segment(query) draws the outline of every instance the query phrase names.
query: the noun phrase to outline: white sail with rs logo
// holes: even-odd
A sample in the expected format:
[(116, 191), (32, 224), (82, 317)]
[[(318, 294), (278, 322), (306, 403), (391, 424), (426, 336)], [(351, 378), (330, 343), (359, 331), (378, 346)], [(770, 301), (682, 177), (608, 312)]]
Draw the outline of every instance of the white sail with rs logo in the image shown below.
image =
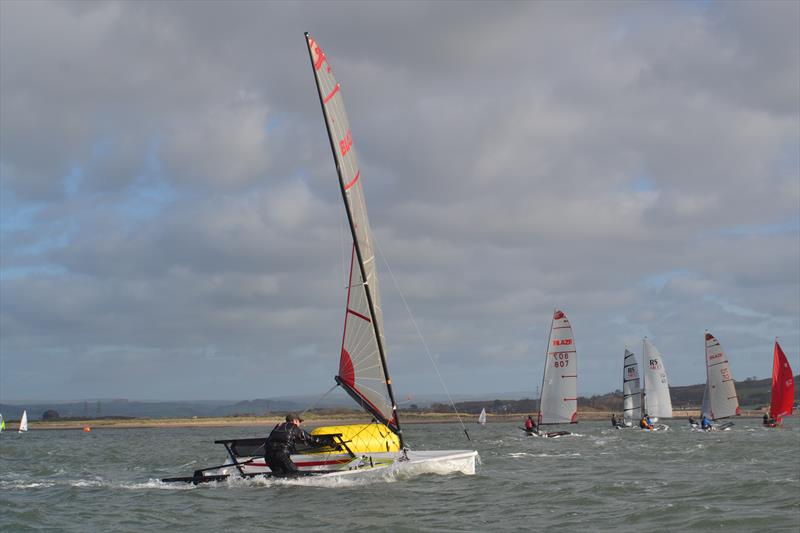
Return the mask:
[(652, 418), (672, 418), (672, 405), (666, 371), (661, 354), (649, 339), (643, 338), (643, 348), (644, 388), (642, 394), (642, 411)]

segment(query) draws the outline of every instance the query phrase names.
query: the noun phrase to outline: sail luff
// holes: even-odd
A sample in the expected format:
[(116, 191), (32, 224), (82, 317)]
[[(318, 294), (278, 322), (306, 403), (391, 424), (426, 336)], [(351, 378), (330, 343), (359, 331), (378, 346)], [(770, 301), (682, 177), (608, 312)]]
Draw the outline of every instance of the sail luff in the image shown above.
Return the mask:
[(790, 416), (793, 410), (795, 385), (793, 373), (785, 354), (776, 339), (774, 347), (773, 366), (772, 374), (771, 397), (769, 414), (771, 418), (779, 420), (782, 416)]
[[(309, 55), (326, 126), (353, 241), (358, 268), (358, 276), (354, 276), (351, 268), (350, 292), (357, 283), (365, 296), (369, 316), (368, 320), (374, 336), (389, 404), (383, 409), (365, 395), (340, 374), (336, 379), (365, 409), (397, 433), (403, 446), (403, 439), (386, 359), (381, 316), (378, 303), (379, 295), (378, 283), (370, 239), (370, 229), (360, 181), (360, 172), (355, 155), (352, 136), (341, 98), (340, 86), (333, 77), (325, 54), (310, 35), (305, 33)], [(320, 74), (324, 70), (329, 87), (323, 89)], [(352, 364), (349, 360), (350, 355), (342, 348), (342, 358)], [(349, 297), (347, 313), (351, 311)], [(330, 112), (328, 106), (337, 106)], [(341, 135), (334, 135), (335, 128)], [(347, 365), (342, 361), (340, 368)]]

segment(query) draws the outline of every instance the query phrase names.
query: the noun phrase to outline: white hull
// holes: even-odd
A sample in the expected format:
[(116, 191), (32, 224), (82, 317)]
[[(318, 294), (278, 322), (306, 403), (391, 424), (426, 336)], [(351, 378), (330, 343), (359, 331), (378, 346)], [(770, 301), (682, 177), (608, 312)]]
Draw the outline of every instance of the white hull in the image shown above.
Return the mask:
[[(468, 450), (445, 450), (441, 451), (407, 451), (406, 460), (401, 452), (387, 452), (362, 454), (354, 459), (347, 454), (300, 454), (292, 456), (292, 460), (301, 472), (314, 473), (314, 478), (348, 476), (391, 470), (420, 474), (432, 473), (443, 475), (454, 473), (461, 473), (467, 475), (474, 475), (478, 455), (476, 451)], [(205, 476), (226, 475), (236, 478), (243, 474), (247, 476), (271, 473), (262, 456), (261, 458), (239, 458), (240, 463), (252, 461), (246, 465), (241, 466), (242, 472), (234, 465), (222, 467), (218, 470), (205, 472)]]

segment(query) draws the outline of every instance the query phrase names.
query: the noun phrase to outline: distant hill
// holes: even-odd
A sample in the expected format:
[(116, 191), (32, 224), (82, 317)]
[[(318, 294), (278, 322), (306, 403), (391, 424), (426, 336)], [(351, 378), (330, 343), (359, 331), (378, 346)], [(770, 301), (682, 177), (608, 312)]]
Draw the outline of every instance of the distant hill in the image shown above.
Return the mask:
[[(123, 399), (67, 402), (46, 402), (24, 405), (0, 404), (0, 412), (6, 420), (18, 420), (26, 408), (31, 420), (39, 420), (45, 411), (54, 410), (63, 418), (80, 418), (85, 419), (119, 417), (148, 418), (179, 418), (277, 414), (289, 411), (302, 411), (315, 403), (317, 398), (293, 397), (284, 398), (256, 399), (236, 402), (230, 401), (175, 401), (167, 402), (131, 401)], [(483, 407), (491, 414), (532, 413), (538, 409), (538, 399), (503, 399), (496, 397), (492, 399), (466, 399), (454, 403), (460, 412), (478, 414)], [(742, 409), (758, 409), (770, 403), (771, 378), (758, 380), (750, 378), (735, 383)], [(704, 384), (670, 387), (673, 405), (675, 409), (699, 408), (702, 402)], [(618, 412), (622, 410), (622, 393), (618, 390), (611, 393), (578, 398), (579, 408)], [(449, 403), (426, 401), (420, 398), (401, 403), (400, 411), (421, 412), (453, 412)], [(328, 398), (317, 406), (317, 411), (344, 410), (358, 410), (352, 401), (344, 396), (342, 399)], [(800, 386), (795, 390), (795, 400), (800, 399)], [(795, 376), (796, 381), (800, 380), (800, 376)]]

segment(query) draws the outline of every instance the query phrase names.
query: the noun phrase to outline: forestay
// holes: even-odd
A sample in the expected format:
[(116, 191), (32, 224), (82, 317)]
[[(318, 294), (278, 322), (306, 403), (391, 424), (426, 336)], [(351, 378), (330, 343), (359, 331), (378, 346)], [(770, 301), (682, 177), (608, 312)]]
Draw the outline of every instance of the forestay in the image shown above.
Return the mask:
[(556, 310), (551, 323), (551, 327), (542, 385), (538, 423), (543, 424), (577, 423), (577, 355), (571, 325), (565, 314), (561, 310)]
[(706, 389), (704, 393), (703, 414), (714, 420), (738, 415), (740, 411), (738, 399), (733, 378), (729, 367), (729, 363), (718, 340), (706, 331), (705, 340), (705, 349), (707, 373)]
[(307, 42), (342, 192), (353, 239), (353, 246), (339, 371), (336, 380), (359, 404), (379, 420), (395, 431), (400, 431), (387, 368), (379, 287), (370, 228), (353, 137), (346, 114), (340, 86), (337, 82), (323, 50), (313, 38), (306, 34)]
[(635, 355), (626, 348), (624, 352), (623, 377), (623, 421), (625, 425), (630, 425), (639, 421), (642, 415), (641, 410), (641, 399), (640, 380), (638, 370), (638, 364), (636, 360)]
[(666, 371), (661, 354), (648, 338), (644, 338), (643, 344), (644, 389), (643, 394), (642, 408), (650, 417), (667, 418), (672, 418), (672, 405)]

